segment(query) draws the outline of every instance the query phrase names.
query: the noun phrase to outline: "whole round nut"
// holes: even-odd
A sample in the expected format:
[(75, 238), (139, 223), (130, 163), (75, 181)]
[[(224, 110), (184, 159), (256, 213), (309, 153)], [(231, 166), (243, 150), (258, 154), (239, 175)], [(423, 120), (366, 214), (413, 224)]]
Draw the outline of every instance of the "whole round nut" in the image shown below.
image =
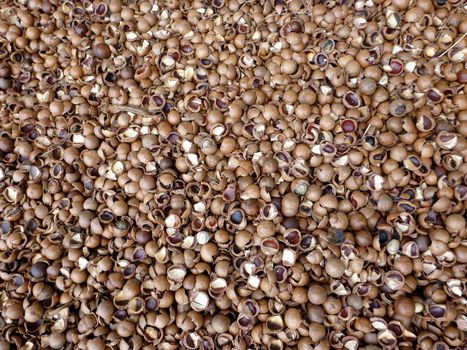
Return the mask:
[(330, 277), (338, 279), (342, 277), (345, 271), (345, 265), (340, 259), (333, 257), (328, 259), (325, 263), (325, 270), (326, 272)]
[(98, 43), (100, 44), (96, 44), (93, 48), (93, 52), (94, 56), (100, 59), (106, 59), (110, 57), (111, 55), (111, 51), (108, 45), (104, 43)]
[(292, 193), (288, 193), (282, 198), (281, 203), (281, 208), (282, 212), (285, 217), (292, 217), (296, 215), (298, 211), (299, 205), (299, 198), (296, 194)]

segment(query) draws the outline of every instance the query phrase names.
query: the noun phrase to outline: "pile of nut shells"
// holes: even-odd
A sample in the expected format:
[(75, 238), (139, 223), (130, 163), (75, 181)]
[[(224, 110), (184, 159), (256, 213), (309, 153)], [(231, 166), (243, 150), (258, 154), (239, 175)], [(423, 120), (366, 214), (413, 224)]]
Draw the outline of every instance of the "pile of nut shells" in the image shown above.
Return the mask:
[(434, 350), (465, 349), (467, 328), (467, 245), (466, 222), (467, 190), (467, 8), (463, 0), (94, 0), (4, 0), (0, 9), (0, 350), (68, 349), (97, 350), (255, 349)]

